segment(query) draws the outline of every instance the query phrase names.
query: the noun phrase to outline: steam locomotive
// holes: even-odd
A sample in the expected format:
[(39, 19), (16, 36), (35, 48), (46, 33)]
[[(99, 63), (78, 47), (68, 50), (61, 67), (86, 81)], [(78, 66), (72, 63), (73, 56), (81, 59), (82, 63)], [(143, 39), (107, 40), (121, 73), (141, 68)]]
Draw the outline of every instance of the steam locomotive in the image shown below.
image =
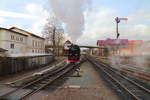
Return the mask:
[(71, 45), (69, 48), (68, 53), (68, 62), (73, 63), (80, 61), (80, 47), (78, 45), (72, 44)]

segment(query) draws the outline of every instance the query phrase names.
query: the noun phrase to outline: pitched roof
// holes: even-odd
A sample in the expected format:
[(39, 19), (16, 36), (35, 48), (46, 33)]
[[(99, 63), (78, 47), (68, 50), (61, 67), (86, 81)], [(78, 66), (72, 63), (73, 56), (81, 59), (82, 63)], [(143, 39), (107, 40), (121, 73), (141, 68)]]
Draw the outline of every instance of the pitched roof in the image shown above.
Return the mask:
[(45, 39), (45, 38), (39, 36), (25, 30), (21, 29), (17, 27), (12, 27), (8, 29), (15, 31), (12, 29), (16, 29), (24, 32), (28, 34), (38, 38), (46, 40)]
[(0, 30), (5, 30), (16, 33), (17, 34), (25, 36), (29, 36), (28, 35), (18, 32), (5, 28), (0, 27)]

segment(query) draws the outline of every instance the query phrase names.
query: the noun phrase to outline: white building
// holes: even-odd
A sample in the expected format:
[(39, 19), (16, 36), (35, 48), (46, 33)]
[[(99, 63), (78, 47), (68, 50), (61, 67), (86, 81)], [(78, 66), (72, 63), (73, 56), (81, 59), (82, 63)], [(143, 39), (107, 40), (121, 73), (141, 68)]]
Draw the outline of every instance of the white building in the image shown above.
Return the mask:
[(64, 50), (69, 50), (70, 45), (71, 47), (71, 43), (68, 39), (64, 44)]
[(41, 37), (27, 31), (20, 29), (16, 27), (11, 27), (10, 29), (2, 28), (0, 28), (0, 48), (7, 50), (7, 56), (28, 56), (37, 55), (41, 55), (45, 54), (45, 39)]

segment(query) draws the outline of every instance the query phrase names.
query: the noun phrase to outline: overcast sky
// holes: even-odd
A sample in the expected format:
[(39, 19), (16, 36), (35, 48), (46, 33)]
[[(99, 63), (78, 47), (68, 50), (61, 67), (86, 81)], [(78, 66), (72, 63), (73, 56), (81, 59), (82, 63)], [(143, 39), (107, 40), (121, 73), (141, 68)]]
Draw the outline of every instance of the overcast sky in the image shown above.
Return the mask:
[[(99, 40), (109, 38), (115, 38), (115, 22), (114, 18), (118, 16), (119, 17), (126, 17), (130, 20), (126, 21), (121, 21), (121, 23), (119, 23), (119, 26), (120, 38), (129, 39), (144, 39), (148, 40), (150, 36), (150, 8), (149, 3), (150, 5), (150, 0), (90, 0), (89, 5), (89, 9), (85, 10), (84, 14), (85, 22), (83, 35), (79, 38), (78, 39), (78, 43), (82, 44), (91, 45), (95, 45), (97, 40)], [(0, 27), (4, 27), (8, 28), (12, 26), (16, 26), (34, 33), (40, 35), (43, 26), (45, 22), (45, 20), (51, 13), (49, 12), (50, 8), (50, 6), (48, 0), (0, 0)]]

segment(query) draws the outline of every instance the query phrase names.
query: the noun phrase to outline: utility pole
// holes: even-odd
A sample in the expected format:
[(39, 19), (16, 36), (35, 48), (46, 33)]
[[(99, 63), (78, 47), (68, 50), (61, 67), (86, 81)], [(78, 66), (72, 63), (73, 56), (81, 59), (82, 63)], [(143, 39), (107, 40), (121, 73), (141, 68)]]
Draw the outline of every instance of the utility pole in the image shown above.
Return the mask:
[(116, 17), (115, 19), (116, 23), (116, 32), (117, 36), (116, 34), (116, 39), (118, 39), (120, 35), (118, 29), (118, 24), (119, 24), (121, 20), (123, 20), (127, 21), (129, 19), (127, 18), (120, 18)]
[(55, 50), (56, 48), (55, 43), (55, 39), (56, 27), (54, 25), (53, 34), (53, 54), (55, 58)]

